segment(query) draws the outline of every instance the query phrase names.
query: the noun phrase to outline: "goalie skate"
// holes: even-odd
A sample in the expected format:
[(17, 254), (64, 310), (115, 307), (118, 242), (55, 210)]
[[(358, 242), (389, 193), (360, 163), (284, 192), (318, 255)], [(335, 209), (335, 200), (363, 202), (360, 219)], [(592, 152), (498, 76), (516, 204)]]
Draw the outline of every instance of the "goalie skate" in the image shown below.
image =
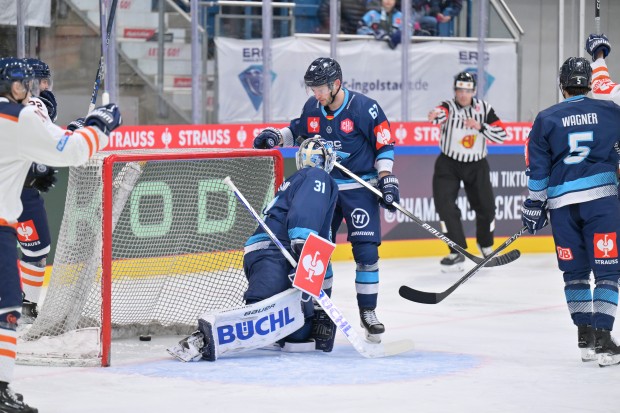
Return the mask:
[(199, 361), (202, 357), (202, 350), (204, 346), (204, 335), (199, 331), (197, 331), (182, 340), (176, 345), (167, 349), (168, 353), (180, 361), (184, 362)]

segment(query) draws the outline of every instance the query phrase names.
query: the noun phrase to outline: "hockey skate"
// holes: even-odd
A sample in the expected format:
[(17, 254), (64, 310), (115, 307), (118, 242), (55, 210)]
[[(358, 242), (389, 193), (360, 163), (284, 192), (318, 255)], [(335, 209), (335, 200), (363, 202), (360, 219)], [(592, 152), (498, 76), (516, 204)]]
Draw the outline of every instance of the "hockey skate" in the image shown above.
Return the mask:
[(485, 258), (492, 254), (494, 250), (493, 246), (485, 247), (480, 247), (479, 243), (478, 246), (478, 248), (480, 251), (483, 257)]
[(14, 393), (8, 386), (5, 382), (3, 385), (0, 385), (0, 413), (38, 413), (38, 409), (30, 407), (23, 402), (23, 398), (21, 394)]
[(459, 272), (464, 270), (464, 266), (465, 258), (463, 255), (456, 253), (450, 253), (449, 255), (443, 258), (440, 262), (441, 267), (441, 271), (445, 273), (454, 272)]
[(581, 358), (583, 362), (595, 361), (597, 358), (594, 347), (594, 331), (590, 325), (578, 325), (578, 346), (581, 351)]
[(22, 314), (20, 318), (20, 324), (32, 324), (38, 316), (38, 310), (37, 303), (31, 302), (27, 300), (23, 300), (22, 307)]
[(594, 348), (595, 352), (598, 357), (598, 362), (600, 367), (603, 367), (620, 364), (620, 348), (611, 336), (611, 332), (609, 330), (599, 329), (594, 329)]
[(179, 360), (184, 362), (197, 361), (203, 358), (203, 350), (205, 346), (204, 333), (197, 331), (182, 340), (176, 345), (167, 349), (168, 353)]
[(385, 328), (383, 324), (379, 321), (377, 317), (374, 309), (366, 309), (360, 308), (360, 315), (361, 325), (364, 329), (367, 341), (374, 343), (381, 343), (381, 334), (385, 333)]

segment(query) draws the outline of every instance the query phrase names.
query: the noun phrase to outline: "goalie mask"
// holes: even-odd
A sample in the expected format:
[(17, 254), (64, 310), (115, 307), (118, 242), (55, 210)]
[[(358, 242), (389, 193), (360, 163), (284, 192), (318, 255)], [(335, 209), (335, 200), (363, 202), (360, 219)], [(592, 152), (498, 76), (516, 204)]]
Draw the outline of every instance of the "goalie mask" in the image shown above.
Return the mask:
[(296, 155), (296, 165), (298, 170), (307, 167), (317, 167), (322, 169), (329, 173), (332, 169), (336, 159), (332, 144), (328, 142), (316, 135), (314, 138), (308, 139), (302, 142)]

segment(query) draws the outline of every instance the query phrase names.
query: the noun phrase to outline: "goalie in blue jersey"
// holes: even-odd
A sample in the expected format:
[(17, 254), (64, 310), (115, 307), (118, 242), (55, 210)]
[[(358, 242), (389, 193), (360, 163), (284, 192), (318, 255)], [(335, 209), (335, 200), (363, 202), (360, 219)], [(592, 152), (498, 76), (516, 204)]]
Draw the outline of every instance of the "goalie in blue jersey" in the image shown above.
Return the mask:
[[(198, 331), (167, 350), (174, 357), (184, 362), (203, 359), (213, 361), (225, 354), (246, 351), (276, 344), (275, 348), (282, 348), (286, 351), (298, 352), (320, 350), (328, 353), (333, 349), (336, 327), (322, 309), (315, 308), (310, 297), (303, 298), (300, 291), (292, 287), (292, 280), (295, 270), (260, 225), (255, 232), (247, 241), (244, 248), (244, 268), (249, 284), (244, 296), (246, 306), (228, 310), (203, 314), (199, 319)], [(335, 156), (331, 144), (316, 136), (303, 142), (296, 155), (297, 171), (282, 184), (271, 203), (263, 210), (265, 224), (297, 260), (307, 238), (312, 233), (330, 240), (331, 223), (338, 194), (337, 184), (329, 174), (334, 164)]]
[[(585, 96), (591, 90), (592, 70), (588, 61), (582, 58), (571, 57), (565, 61), (560, 70), (559, 85), (565, 100), (539, 113), (535, 120), (526, 145), (526, 161), (529, 195), (522, 207), (522, 221), (532, 235), (551, 222), (559, 268), (564, 274), (564, 290), (569, 312), (578, 332), (578, 343), (583, 361), (597, 361), (601, 367), (620, 363), (620, 348), (611, 337), (618, 303), (618, 283), (620, 268), (618, 242), (620, 230), (620, 204), (617, 198), (616, 166), (619, 159), (614, 147), (620, 137), (620, 107), (612, 102), (591, 99)], [(594, 290), (590, 285), (590, 272), (594, 273)]]

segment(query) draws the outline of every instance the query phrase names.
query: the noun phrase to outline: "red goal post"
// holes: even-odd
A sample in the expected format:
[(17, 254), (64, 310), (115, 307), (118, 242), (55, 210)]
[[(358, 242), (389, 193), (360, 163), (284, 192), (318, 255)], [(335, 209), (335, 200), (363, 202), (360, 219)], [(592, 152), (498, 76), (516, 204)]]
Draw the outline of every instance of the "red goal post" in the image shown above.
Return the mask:
[(283, 159), (279, 150), (194, 150), (175, 151), (139, 151), (97, 154), (85, 167), (71, 168), (64, 214), (50, 283), (35, 324), (21, 335), (18, 346), (18, 362), (25, 364), (110, 366), (112, 338), (136, 337), (141, 334), (189, 334), (196, 326), (197, 317), (206, 310), (233, 307), (243, 303), (243, 293), (247, 285), (242, 267), (243, 245), (257, 226), (242, 210), (222, 180), (228, 175), (249, 194), (250, 200), (259, 211), (270, 202), (283, 179)]

